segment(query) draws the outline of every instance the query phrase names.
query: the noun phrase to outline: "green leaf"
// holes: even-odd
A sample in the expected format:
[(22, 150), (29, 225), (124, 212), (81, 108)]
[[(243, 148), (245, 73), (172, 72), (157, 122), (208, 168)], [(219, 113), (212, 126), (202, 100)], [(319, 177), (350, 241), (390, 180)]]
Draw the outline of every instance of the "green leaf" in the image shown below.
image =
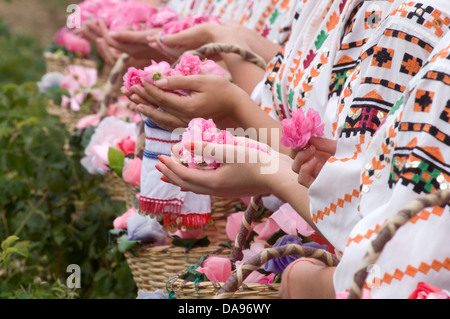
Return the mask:
[(115, 236), (120, 236), (124, 234), (125, 232), (126, 234), (126, 230), (124, 229), (112, 229), (108, 232), (112, 235)]
[(20, 238), (16, 236), (10, 236), (2, 242), (1, 245), (2, 250), (5, 250), (13, 245), (13, 243), (17, 241)]
[(111, 147), (109, 149), (108, 155), (109, 165), (118, 175), (118, 176), (122, 177), (122, 172), (124, 163), (125, 155), (122, 151)]
[(123, 253), (124, 252), (132, 249), (139, 245), (142, 242), (140, 241), (132, 241), (128, 239), (127, 235), (123, 235), (120, 239), (118, 246), (118, 250)]
[(177, 236), (173, 236), (173, 240), (172, 244), (176, 246), (183, 247), (189, 250), (196, 247), (207, 247), (211, 244), (210, 243), (209, 239), (206, 237), (198, 239), (183, 239)]
[(29, 253), (29, 249), (30, 245), (29, 243), (25, 241), (21, 241), (15, 245), (16, 250), (17, 249), (16, 253), (26, 258), (28, 257)]

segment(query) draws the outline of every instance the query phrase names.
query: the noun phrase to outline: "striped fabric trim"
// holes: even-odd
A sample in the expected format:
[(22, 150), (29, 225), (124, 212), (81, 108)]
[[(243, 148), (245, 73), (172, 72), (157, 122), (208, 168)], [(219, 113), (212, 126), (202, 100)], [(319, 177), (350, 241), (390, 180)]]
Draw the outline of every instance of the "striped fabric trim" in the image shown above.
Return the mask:
[(170, 154), (158, 153), (146, 150), (145, 149), (143, 156), (146, 158), (151, 159), (158, 160), (158, 156), (162, 155), (167, 156), (171, 156)]

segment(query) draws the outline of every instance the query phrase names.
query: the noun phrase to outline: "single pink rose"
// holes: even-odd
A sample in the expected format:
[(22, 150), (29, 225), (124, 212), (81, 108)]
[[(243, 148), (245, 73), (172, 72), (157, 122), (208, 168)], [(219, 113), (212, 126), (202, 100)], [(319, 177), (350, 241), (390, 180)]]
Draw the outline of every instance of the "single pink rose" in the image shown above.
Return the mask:
[(89, 42), (85, 39), (71, 32), (67, 27), (64, 27), (54, 34), (53, 41), (58, 45), (63, 46), (70, 52), (84, 56), (88, 55), (91, 51), (91, 47)]
[(124, 152), (125, 156), (133, 155), (135, 152), (135, 151), (137, 136), (133, 135), (134, 136), (129, 136), (123, 139), (117, 144), (117, 148), (122, 151)]
[[(100, 154), (102, 159), (106, 160), (106, 164), (108, 164), (108, 153), (110, 147), (115, 147), (123, 139), (129, 136), (138, 135), (138, 129), (135, 123), (126, 122), (115, 117), (107, 117), (102, 119), (100, 123), (96, 128), (94, 133), (91, 138), (89, 143), (85, 150), (85, 156), (82, 160), (83, 165), (90, 174), (103, 174), (110, 170), (109, 168), (100, 167), (97, 165), (98, 159), (98, 155)], [(103, 151), (100, 153), (95, 150), (98, 145), (103, 145)], [(103, 163), (103, 160), (100, 162)]]
[(142, 161), (139, 157), (135, 157), (137, 158), (130, 159), (126, 162), (123, 168), (122, 175), (124, 181), (137, 187), (141, 186), (140, 185)]
[(93, 68), (86, 67), (77, 65), (69, 65), (66, 73), (64, 77), (60, 83), (60, 87), (64, 88), (72, 95), (74, 95), (82, 90), (85, 91), (89, 91), (97, 83), (98, 77), (97, 70)]
[(177, 236), (184, 239), (195, 239), (200, 237), (203, 232), (203, 229), (193, 229), (191, 230), (183, 231), (179, 230), (172, 234), (171, 235)]
[(108, 155), (109, 149), (110, 146), (106, 143), (100, 143), (102, 144), (97, 144), (92, 146), (90, 149), (90, 153), (92, 157), (93, 161), (92, 162), (93, 165), (97, 170), (108, 171), (110, 170), (108, 165), (109, 163)]
[(193, 55), (189, 53), (185, 53), (182, 57), (179, 62), (175, 67), (175, 70), (179, 71), (183, 76), (196, 75), (201, 74), (201, 69), (202, 63), (201, 59), (197, 56)]
[(259, 280), (258, 283), (265, 284), (272, 284), (274, 279), (275, 275), (276, 274), (272, 273), (268, 275)]
[(231, 263), (229, 258), (216, 256), (211, 256), (204, 261), (201, 266), (196, 269), (196, 270), (205, 274), (210, 281), (215, 282), (225, 282), (231, 275)]
[(151, 22), (152, 26), (158, 28), (162, 27), (169, 23), (173, 21), (177, 21), (178, 19), (178, 13), (174, 11), (167, 6), (162, 4), (159, 8), (158, 12), (153, 15), (150, 22)]
[(70, 32), (69, 32), (64, 35), (64, 44), (68, 51), (78, 54), (82, 56), (87, 56), (91, 51), (91, 47), (89, 42), (83, 38), (80, 37)]
[(229, 131), (223, 130), (214, 135), (213, 138), (213, 142), (217, 144), (225, 144), (234, 145), (235, 141), (234, 137)]
[(172, 71), (171, 66), (170, 64), (164, 61), (158, 63), (152, 60), (152, 64), (148, 66), (143, 69), (143, 76), (144, 80), (152, 84), (156, 81), (160, 79), (161, 77), (170, 76)]
[(127, 222), (128, 218), (136, 214), (137, 212), (136, 208), (132, 207), (126, 212), (122, 215), (116, 218), (113, 222), (114, 229), (127, 229)]
[(95, 127), (99, 125), (101, 119), (101, 115), (98, 113), (94, 114), (87, 115), (83, 117), (77, 122), (76, 127), (79, 130), (83, 130), (91, 126), (93, 126)]
[(208, 142), (220, 144), (229, 144), (234, 145), (235, 141), (233, 135), (227, 131), (219, 131), (214, 123), (211, 119), (207, 120), (200, 118), (195, 118), (190, 122), (186, 131), (182, 136), (181, 146), (179, 155), (181, 163), (185, 164), (188, 168), (207, 169), (215, 169), (219, 167), (221, 163), (214, 158), (205, 153), (204, 156), (193, 154), (190, 150), (185, 148), (185, 145), (190, 145), (194, 142)]
[(130, 91), (128, 92), (132, 92), (131, 87), (137, 85), (142, 87), (142, 83), (141, 78), (146, 75), (145, 74), (143, 70), (136, 69), (135, 67), (130, 67), (127, 72), (123, 77), (123, 83), (125, 87)]
[(298, 148), (302, 148), (306, 146), (312, 136), (322, 137), (324, 134), (324, 124), (321, 124), (320, 116), (318, 112), (312, 109), (308, 109), (306, 116), (302, 109), (299, 109), (292, 113), (292, 119), (286, 119), (282, 121), (282, 136), (280, 141), (284, 146), (289, 147), (293, 149)]

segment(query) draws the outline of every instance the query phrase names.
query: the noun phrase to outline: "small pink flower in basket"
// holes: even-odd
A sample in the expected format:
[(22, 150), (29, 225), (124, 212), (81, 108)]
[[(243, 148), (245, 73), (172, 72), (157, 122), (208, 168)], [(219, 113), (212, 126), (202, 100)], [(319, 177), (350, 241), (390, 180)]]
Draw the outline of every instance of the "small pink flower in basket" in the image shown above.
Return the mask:
[(137, 187), (141, 186), (140, 185), (141, 171), (142, 165), (142, 161), (139, 157), (135, 157), (135, 158), (127, 160), (123, 168), (122, 176), (125, 182), (126, 182)]
[(122, 151), (124, 152), (125, 156), (129, 156), (134, 154), (136, 152), (135, 151), (137, 136), (135, 135), (131, 136), (129, 136), (125, 138), (124, 138), (117, 144), (117, 148)]
[(65, 47), (68, 51), (79, 55), (84, 57), (88, 55), (91, 51), (91, 47), (89, 42), (83, 38), (80, 37), (73, 33), (66, 27), (64, 27), (58, 31), (55, 35), (53, 39), (56, 44)]
[(128, 218), (136, 214), (137, 212), (136, 208), (132, 207), (122, 215), (116, 218), (113, 222), (114, 229), (126, 229), (127, 227), (127, 222)]
[(284, 146), (289, 147), (293, 149), (298, 148), (304, 148), (308, 143), (311, 137), (315, 136), (319, 137), (323, 137), (324, 133), (324, 124), (321, 124), (321, 119), (319, 113), (313, 109), (309, 109), (305, 115), (304, 111), (302, 109), (298, 109), (298, 110), (292, 113), (292, 119), (286, 119), (282, 121), (282, 137), (280, 141)]
[(196, 269), (196, 270), (205, 274), (210, 281), (215, 282), (226, 282), (231, 275), (231, 263), (229, 259), (224, 257), (216, 256), (212, 256), (204, 260), (201, 266)]

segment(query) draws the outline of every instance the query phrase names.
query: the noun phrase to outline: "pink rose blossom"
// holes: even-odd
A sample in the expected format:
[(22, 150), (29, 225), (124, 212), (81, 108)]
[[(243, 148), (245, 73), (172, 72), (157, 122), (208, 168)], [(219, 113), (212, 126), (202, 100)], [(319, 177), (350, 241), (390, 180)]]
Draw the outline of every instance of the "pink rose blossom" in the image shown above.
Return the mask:
[(179, 71), (183, 76), (193, 75), (197, 75), (201, 73), (201, 70), (202, 62), (200, 58), (189, 53), (185, 53), (182, 57), (177, 65), (176, 64), (175, 70)]
[(129, 136), (123, 139), (118, 143), (117, 144), (117, 148), (122, 151), (124, 152), (125, 156), (129, 156), (134, 154), (136, 152), (135, 151), (137, 136), (135, 135), (131, 136)]
[(108, 158), (109, 147), (115, 147), (123, 139), (129, 136), (137, 135), (138, 129), (135, 123), (129, 123), (113, 117), (106, 117), (100, 122), (91, 138), (89, 143), (85, 150), (85, 156), (81, 161), (82, 164), (87, 171), (91, 174), (104, 174), (110, 170), (106, 165), (109, 163)]
[(113, 31), (128, 30), (142, 30), (150, 28), (152, 26), (151, 22), (153, 15), (157, 13), (157, 9), (153, 6), (147, 3), (139, 1), (123, 1), (125, 2), (118, 3), (113, 9), (108, 11), (104, 18), (109, 30)]
[(132, 207), (122, 215), (116, 218), (113, 222), (114, 229), (127, 229), (127, 222), (128, 218), (136, 214), (137, 212), (136, 208)]
[(136, 158), (130, 159), (124, 164), (124, 165), (122, 173), (122, 176), (125, 182), (126, 182), (139, 188), (140, 184), (142, 162), (142, 160), (138, 157), (134, 157)]
[(211, 256), (204, 261), (201, 266), (196, 269), (196, 270), (205, 274), (210, 281), (215, 282), (226, 282), (231, 275), (231, 263), (229, 258), (216, 256)]
[(167, 24), (173, 21), (177, 21), (178, 19), (178, 14), (167, 6), (162, 4), (159, 8), (158, 12), (152, 16), (151, 21), (152, 26), (158, 28), (162, 27)]
[(164, 61), (158, 63), (152, 60), (152, 64), (148, 66), (143, 69), (144, 73), (143, 76), (144, 80), (148, 82), (153, 84), (155, 80), (156, 81), (159, 80), (161, 77), (170, 76), (172, 71), (171, 66), (170, 64)]
[(292, 113), (292, 119), (286, 119), (282, 121), (282, 137), (280, 141), (284, 146), (289, 147), (293, 149), (298, 148), (302, 148), (306, 146), (312, 136), (322, 137), (324, 134), (324, 124), (321, 125), (321, 119), (319, 113), (313, 109), (309, 109), (305, 115), (304, 111), (302, 109), (298, 109), (298, 110)]
[(276, 274), (272, 273), (268, 275), (259, 280), (258, 283), (263, 284), (272, 284), (274, 279), (275, 275)]
[(143, 70), (136, 69), (135, 67), (130, 67), (127, 72), (123, 77), (124, 85), (129, 91), (130, 92), (132, 92), (131, 87), (135, 86), (136, 85), (142, 86), (141, 78), (146, 75), (145, 74)]
[(61, 105), (64, 107), (70, 106), (71, 110), (76, 112), (80, 110), (82, 104), (89, 95), (95, 92), (93, 88), (97, 81), (97, 70), (93, 68), (75, 65), (69, 65), (65, 75), (62, 79), (60, 83), (60, 87), (66, 89), (69, 93), (71, 97), (63, 96)]
[(66, 49), (70, 52), (77, 54), (81, 56), (87, 56), (91, 51), (91, 47), (89, 42), (85, 39), (80, 37), (73, 33), (66, 27), (64, 27), (58, 31), (55, 35), (53, 39), (56, 44), (62, 46), (66, 47)]
[(220, 20), (216, 17), (214, 16), (210, 17), (208, 16), (200, 15), (198, 16), (190, 17), (184, 20), (173, 21), (163, 26), (162, 31), (162, 35), (179, 33), (180, 32), (187, 29), (199, 24), (208, 23), (217, 24), (221, 24)]
[(183, 164), (190, 168), (207, 169), (216, 169), (220, 164), (215, 159), (205, 156), (197, 155), (193, 153), (188, 149), (184, 148), (186, 144), (190, 144), (194, 142), (214, 142), (217, 140), (234, 142), (234, 138), (232, 141), (227, 137), (227, 134), (219, 131), (214, 123), (211, 119), (207, 120), (200, 118), (194, 118), (189, 124), (186, 132), (182, 136), (180, 152), (180, 159)]
[(195, 239), (200, 237), (203, 232), (203, 229), (194, 229), (190, 230), (186, 230), (186, 231), (179, 230), (174, 233), (173, 233), (169, 235), (176, 236), (177, 236), (183, 239)]

